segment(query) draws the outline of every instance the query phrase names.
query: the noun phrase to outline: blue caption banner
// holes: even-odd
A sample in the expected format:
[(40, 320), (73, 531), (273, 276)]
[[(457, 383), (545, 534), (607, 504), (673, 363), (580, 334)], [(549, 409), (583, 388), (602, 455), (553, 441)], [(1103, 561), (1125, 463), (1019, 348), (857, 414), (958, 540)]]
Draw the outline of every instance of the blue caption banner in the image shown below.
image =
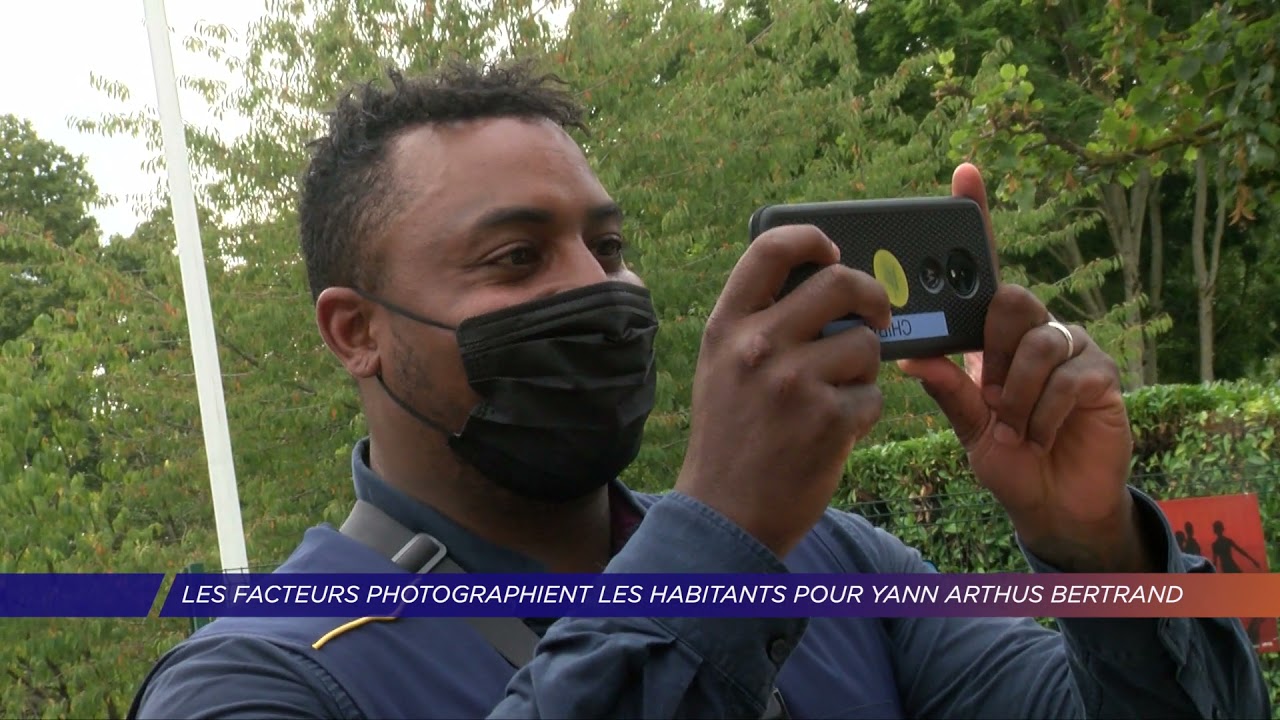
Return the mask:
[(19, 618), (141, 618), (149, 615), (164, 581), (164, 574), (50, 574), (0, 574), (0, 617)]
[[(239, 617), (548, 617), (869, 617), (1164, 617), (1174, 610), (1203, 616), (1213, 608), (1185, 601), (1186, 577), (1156, 576), (1024, 574), (956, 575), (929, 573), (901, 575), (776, 574), (758, 575), (718, 574), (494, 575), (488, 574), (178, 574), (165, 598), (159, 616), (196, 618)], [(104, 575), (0, 574), (0, 617), (147, 618), (165, 579), (161, 574)], [(1196, 590), (1209, 598), (1211, 587)]]
[(161, 612), (161, 617), (278, 616), (339, 617), (852, 617), (1000, 617), (1095, 613), (1108, 604), (1157, 606), (1182, 600), (1182, 589), (1166, 580), (1146, 578), (1143, 585), (1121, 586), (1119, 577), (1094, 587), (1088, 602), (1079, 600), (1076, 585), (1089, 582), (1081, 576), (1052, 576), (1029, 574), (953, 575), (925, 573), (905, 575), (829, 575), (791, 574), (769, 575), (702, 574), (696, 575), (467, 575), (463, 574), (387, 575), (178, 575)]

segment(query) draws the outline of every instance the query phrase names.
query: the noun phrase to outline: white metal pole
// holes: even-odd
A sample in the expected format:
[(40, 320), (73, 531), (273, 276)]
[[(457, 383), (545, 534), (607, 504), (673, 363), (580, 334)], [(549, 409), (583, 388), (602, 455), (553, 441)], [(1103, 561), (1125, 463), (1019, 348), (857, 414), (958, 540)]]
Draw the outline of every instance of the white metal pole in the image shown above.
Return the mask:
[(170, 191), (198, 395), (222, 567), (224, 571), (243, 571), (248, 563), (212, 313), (192, 179), (180, 107), (164, 0), (143, 0), (145, 10)]

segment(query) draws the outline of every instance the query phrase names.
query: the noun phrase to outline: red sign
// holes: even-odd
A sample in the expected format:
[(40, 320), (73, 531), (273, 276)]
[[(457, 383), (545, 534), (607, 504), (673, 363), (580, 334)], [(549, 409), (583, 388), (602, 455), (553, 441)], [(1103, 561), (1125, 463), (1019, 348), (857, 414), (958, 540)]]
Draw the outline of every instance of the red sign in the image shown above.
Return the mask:
[[(1268, 573), (1267, 550), (1259, 504), (1254, 493), (1166, 500), (1159, 503), (1167, 517), (1183, 552), (1207, 558), (1220, 573)], [(1280, 637), (1276, 618), (1241, 618), (1248, 635), (1260, 653), (1280, 652)]]

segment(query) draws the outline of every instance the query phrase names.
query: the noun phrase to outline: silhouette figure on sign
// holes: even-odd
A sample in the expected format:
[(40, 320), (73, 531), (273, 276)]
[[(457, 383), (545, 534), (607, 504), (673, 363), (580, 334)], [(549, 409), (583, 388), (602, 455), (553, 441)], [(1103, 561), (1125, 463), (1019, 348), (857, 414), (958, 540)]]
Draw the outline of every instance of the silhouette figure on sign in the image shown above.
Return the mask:
[(1175, 532), (1175, 539), (1180, 552), (1186, 553), (1186, 534), (1180, 530)]
[(1213, 531), (1216, 537), (1212, 544), (1213, 559), (1220, 572), (1229, 573), (1239, 573), (1243, 572), (1234, 559), (1233, 551), (1238, 552), (1251, 562), (1256, 568), (1260, 569), (1261, 565), (1234, 541), (1224, 535), (1224, 523), (1220, 520), (1213, 522)]
[(1185, 537), (1185, 544), (1183, 551), (1188, 554), (1203, 556), (1200, 545), (1194, 536), (1194, 525), (1189, 521), (1184, 523)]

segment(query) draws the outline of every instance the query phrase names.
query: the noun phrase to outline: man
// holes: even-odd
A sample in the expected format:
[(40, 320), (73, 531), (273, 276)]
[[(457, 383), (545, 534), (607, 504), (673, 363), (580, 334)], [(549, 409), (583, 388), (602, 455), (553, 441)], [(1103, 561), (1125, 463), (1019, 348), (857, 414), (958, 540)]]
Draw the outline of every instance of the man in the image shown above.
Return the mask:
[(1185, 553), (1198, 556), (1203, 554), (1197, 539), (1195, 538), (1194, 525), (1189, 521), (1184, 522), (1185, 538)]
[[(322, 338), (358, 384), (370, 434), (353, 451), (355, 494), (412, 532), (432, 535), (466, 572), (928, 573), (918, 554), (859, 518), (827, 509), (847, 454), (880, 416), (878, 337), (866, 328), (814, 340), (826, 322), (855, 312), (882, 329), (891, 317), (886, 292), (871, 277), (840, 267), (835, 246), (813, 227), (779, 228), (752, 244), (730, 276), (707, 325), (695, 379), (690, 444), (673, 493), (657, 498), (631, 494), (615, 478), (634, 459), (654, 394), (654, 311), (640, 282), (623, 261), (622, 215), (565, 128), (581, 126), (573, 100), (520, 65), (483, 71), (460, 66), (411, 83), (394, 74), (390, 91), (367, 88), (341, 102), (308, 170), (301, 205), (302, 242)], [(476, 628), (454, 619), (219, 619), (165, 655), (140, 690), (131, 716), (176, 718), (601, 717), (757, 717), (782, 705), (791, 717), (875, 718), (1269, 717), (1269, 705), (1252, 650), (1235, 620), (1063, 620), (1061, 635), (1019, 619), (584, 619), (529, 623), (543, 636), (535, 655), (518, 670)], [(977, 476), (1007, 509), (1034, 570), (1212, 572), (1207, 562), (1177, 553), (1168, 523), (1150, 500), (1126, 486), (1132, 440), (1114, 365), (1080, 327), (1055, 326), (1046, 308), (1024, 289), (1006, 285), (993, 301), (979, 384), (946, 359), (902, 363), (935, 398), (963, 442)], [(398, 569), (384, 549), (324, 526), (311, 529), (282, 570), (297, 572), (377, 572)], [(779, 302), (774, 298), (790, 268), (809, 261), (826, 268)], [(986, 203), (978, 171), (967, 164), (955, 172), (953, 191)]]

